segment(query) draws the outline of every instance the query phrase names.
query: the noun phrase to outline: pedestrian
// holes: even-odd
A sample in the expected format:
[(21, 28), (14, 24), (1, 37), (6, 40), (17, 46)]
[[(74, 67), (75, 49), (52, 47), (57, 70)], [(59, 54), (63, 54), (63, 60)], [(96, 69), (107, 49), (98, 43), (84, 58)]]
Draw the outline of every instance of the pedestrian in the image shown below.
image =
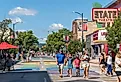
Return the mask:
[(112, 54), (110, 52), (109, 55), (107, 57), (107, 75), (112, 76)]
[(79, 55), (77, 55), (74, 61), (74, 65), (76, 69), (76, 76), (80, 76), (80, 65), (81, 61), (79, 57)]
[(74, 59), (71, 54), (69, 54), (67, 59), (68, 65), (68, 76), (72, 77), (72, 75), (73, 63)]
[(90, 58), (88, 54), (87, 55), (87, 51), (85, 51), (84, 54), (81, 59), (82, 63), (82, 68), (84, 69), (84, 73), (83, 78), (84, 78), (88, 79), (89, 71), (89, 66), (90, 66), (89, 62)]
[(115, 61), (115, 72), (117, 76), (117, 82), (121, 82), (121, 52), (119, 52), (116, 54)]
[(14, 55), (14, 54), (13, 52), (11, 55), (10, 53), (10, 58), (12, 63), (12, 67), (14, 71), (15, 60)]
[(56, 63), (58, 67), (61, 79), (63, 76), (63, 70), (65, 63), (65, 56), (61, 50), (60, 52), (56, 54)]
[(103, 73), (105, 74), (105, 58), (103, 53), (101, 53), (100, 58), (99, 64), (100, 66), (100, 70), (101, 70), (100, 74), (104, 74)]
[(9, 72), (12, 65), (13, 65), (13, 61), (10, 54), (7, 56), (6, 65), (8, 69)]
[(20, 54), (19, 51), (16, 55), (16, 56), (15, 60), (18, 61), (19, 59)]

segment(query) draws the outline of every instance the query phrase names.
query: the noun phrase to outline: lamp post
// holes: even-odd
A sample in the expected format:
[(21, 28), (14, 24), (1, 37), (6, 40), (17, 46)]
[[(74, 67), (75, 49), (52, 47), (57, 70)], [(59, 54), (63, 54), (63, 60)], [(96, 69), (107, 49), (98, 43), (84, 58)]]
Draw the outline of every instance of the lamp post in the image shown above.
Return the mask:
[(21, 22), (16, 22), (16, 23), (13, 23), (13, 37), (15, 40), (15, 25), (18, 23), (19, 23)]
[(82, 20), (81, 23), (82, 21), (82, 27), (81, 32), (82, 30), (82, 37), (81, 35), (82, 41), (82, 55), (83, 53), (84, 43), (84, 39), (83, 26), (83, 13), (72, 11), (75, 13), (81, 16)]

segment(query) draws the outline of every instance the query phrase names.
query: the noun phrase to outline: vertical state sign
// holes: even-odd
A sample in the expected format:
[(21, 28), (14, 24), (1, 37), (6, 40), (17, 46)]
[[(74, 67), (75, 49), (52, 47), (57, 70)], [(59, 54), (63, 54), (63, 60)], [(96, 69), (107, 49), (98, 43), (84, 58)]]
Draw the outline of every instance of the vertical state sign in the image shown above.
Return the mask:
[(111, 22), (115, 21), (113, 20), (118, 17), (118, 8), (93, 8), (92, 11), (92, 20), (102, 23)]

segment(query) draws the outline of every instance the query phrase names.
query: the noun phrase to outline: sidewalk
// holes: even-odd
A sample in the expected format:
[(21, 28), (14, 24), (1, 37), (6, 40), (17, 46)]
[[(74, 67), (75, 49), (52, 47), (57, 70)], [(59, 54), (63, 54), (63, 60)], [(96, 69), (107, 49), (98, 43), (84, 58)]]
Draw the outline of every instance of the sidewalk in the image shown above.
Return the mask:
[[(100, 75), (100, 71), (99, 64), (97, 64), (97, 60), (91, 60), (90, 66), (89, 79), (87, 80), (83, 79), (82, 74), (83, 76), (83, 70), (79, 70), (81, 71), (80, 74), (81, 72), (81, 77), (75, 77), (75, 69), (73, 69), (73, 76), (72, 78), (68, 77), (65, 76), (67, 75), (67, 67), (64, 68), (64, 75), (65, 77), (61, 78), (59, 76), (58, 70), (56, 65), (55, 60), (54, 61), (51, 57), (50, 59), (44, 58), (46, 59), (40, 58), (36, 58), (32, 60), (34, 62), (24, 63), (20, 62), (15, 65), (14, 64), (15, 69), (23, 69), (22, 72), (23, 70), (28, 71), (26, 70), (30, 71), (48, 71), (48, 73), (51, 78), (52, 81), (53, 79), (53, 82), (81, 82), (79, 81), (86, 82), (116, 82), (116, 78), (115, 74), (114, 77), (109, 77), (104, 75)], [(45, 65), (47, 64), (48, 62), (49, 66)], [(27, 70), (31, 68), (33, 70)], [(46, 64), (45, 63), (46, 61)], [(36, 69), (37, 67), (37, 70)]]
[[(91, 62), (90, 62), (90, 74), (89, 74), (89, 79), (85, 81), (85, 82), (87, 81), (88, 82), (88, 81), (92, 81), (92, 82), (96, 81), (96, 82), (116, 82), (117, 78), (114, 72), (114, 76), (113, 77), (109, 77), (105, 75), (100, 75), (100, 67), (99, 68), (98, 59), (95, 59), (95, 60), (93, 59), (93, 60), (91, 60)], [(55, 76), (54, 75), (53, 76), (51, 75), (51, 77), (53, 78), (53, 80), (55, 80), (55, 82), (64, 82), (65, 81), (65, 82), (68, 81), (68, 82), (71, 82), (71, 81), (73, 82), (74, 81), (80, 80), (80, 81), (84, 80), (84, 78), (82, 77), (83, 74), (81, 74), (81, 77), (72, 77), (71, 79), (70, 77), (64, 77), (64, 78), (60, 78), (58, 77), (59, 75), (56, 74)], [(73, 73), (73, 76), (76, 75)], [(74, 72), (74, 71), (73, 71)], [(79, 81), (78, 81), (79, 82)]]
[[(92, 70), (100, 74), (100, 73), (99, 60), (97, 59), (94, 59), (90, 60), (90, 70)], [(113, 77), (111, 77), (104, 75), (100, 75), (100, 79), (101, 79), (106, 82), (116, 82), (117, 78), (115, 72), (113, 73)]]

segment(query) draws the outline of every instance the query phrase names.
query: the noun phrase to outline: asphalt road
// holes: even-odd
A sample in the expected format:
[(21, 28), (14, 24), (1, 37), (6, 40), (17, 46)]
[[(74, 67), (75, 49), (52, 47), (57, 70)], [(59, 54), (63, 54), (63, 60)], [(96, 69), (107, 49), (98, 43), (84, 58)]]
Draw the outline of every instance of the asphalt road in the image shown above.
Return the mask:
[(45, 71), (37, 71), (35, 72), (19, 72), (21, 73), (17, 72), (11, 72), (13, 73), (9, 72), (11, 73), (0, 74), (0, 82), (52, 82), (47, 72)]

